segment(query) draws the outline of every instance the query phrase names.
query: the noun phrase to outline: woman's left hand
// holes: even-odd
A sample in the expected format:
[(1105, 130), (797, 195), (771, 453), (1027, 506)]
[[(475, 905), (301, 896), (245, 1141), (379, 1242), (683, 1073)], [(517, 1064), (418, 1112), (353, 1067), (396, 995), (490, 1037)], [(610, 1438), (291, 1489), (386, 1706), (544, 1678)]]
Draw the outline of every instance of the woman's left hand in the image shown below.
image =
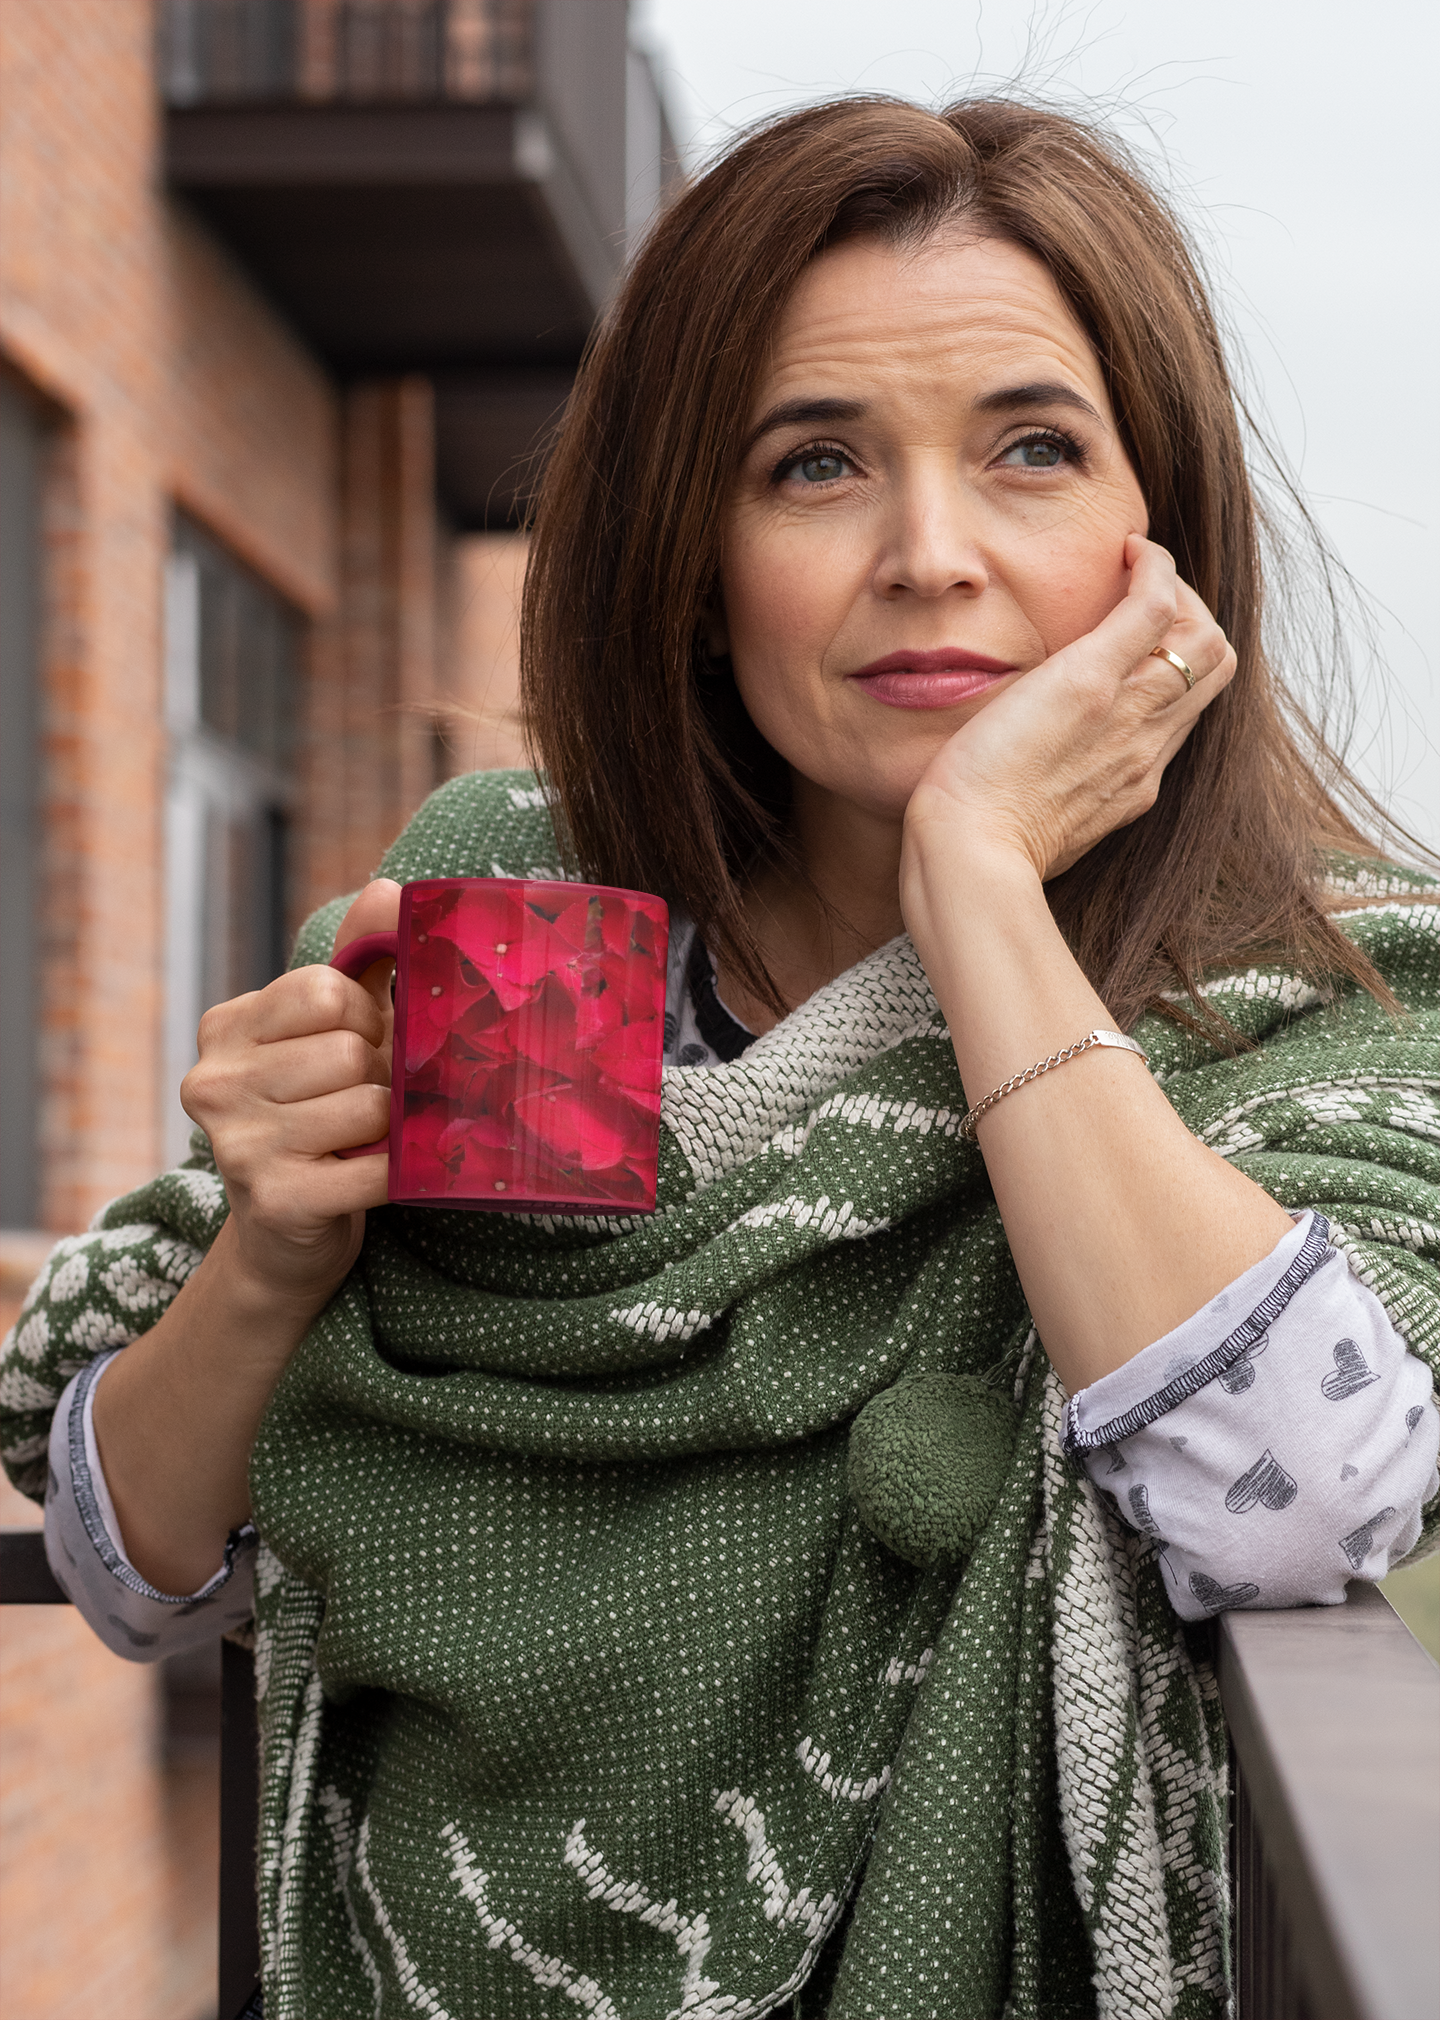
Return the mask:
[[(965, 1097), (970, 1103), (1092, 1031), (1113, 1026), (1116, 1018), (1081, 969), (1053, 919), (1041, 882), (1152, 805), (1165, 766), (1235, 669), (1235, 657), (1218, 626), (1162, 548), (1134, 536), (1127, 542), (1128, 594), (1093, 630), (1016, 679), (950, 737), (914, 790), (906, 815), (900, 891), (906, 923), (952, 1038)], [(1116, 1048), (1096, 1048), (1083, 1062), (1043, 1076), (986, 1112), (977, 1137), (1031, 1315), (1062, 1382), (1073, 1394), (1172, 1331), (1271, 1250), (1291, 1225), (1283, 1207), (1192, 1135), (1141, 1062)], [(1192, 691), (1169, 662), (1148, 656), (1160, 644), (1186, 661), (1197, 677)]]
[[(1164, 770), (1202, 712), (1234, 676), (1237, 657), (1219, 626), (1195, 592), (1178, 578), (1172, 557), (1158, 545), (1132, 533), (1124, 555), (1131, 572), (1127, 594), (1094, 630), (1056, 652), (979, 710), (944, 746), (918, 783), (906, 813), (906, 854), (943, 838), (947, 855), (958, 845), (1019, 852), (1043, 879), (1067, 869), (1108, 833), (1138, 818), (1154, 803)], [(1169, 662), (1151, 655), (1162, 646), (1186, 662), (1196, 677), (1192, 690)]]

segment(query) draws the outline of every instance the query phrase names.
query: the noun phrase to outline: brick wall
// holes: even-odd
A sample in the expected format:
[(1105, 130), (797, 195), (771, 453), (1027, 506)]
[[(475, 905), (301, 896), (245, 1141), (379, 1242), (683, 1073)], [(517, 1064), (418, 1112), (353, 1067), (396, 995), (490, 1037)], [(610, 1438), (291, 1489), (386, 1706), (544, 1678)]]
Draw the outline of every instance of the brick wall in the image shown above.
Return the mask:
[(203, 228), (160, 194), (149, 0), (7, 0), (0, 32), (0, 353), (56, 410), (45, 725), (48, 819), (43, 1070), (44, 1224), (58, 1229), (83, 1224), (97, 1205), (153, 1170), (159, 1153), (158, 1045), (162, 899), (161, 579), (172, 503), (181, 501), (312, 618), (334, 610), (337, 592), (338, 397), (327, 377)]
[(437, 583), (433, 390), (423, 377), (362, 384), (349, 389), (343, 407), (339, 606), (333, 621), (317, 630), (313, 640), (296, 903), (297, 921), (315, 905), (364, 883), (407, 818), (437, 781), (430, 711), (438, 691), (436, 607)]
[[(51, 422), (45, 502), (41, 1065), (42, 1222), (55, 1231), (83, 1226), (99, 1203), (145, 1178), (159, 1160), (163, 883), (162, 581), (172, 507), (182, 503), (321, 629), (333, 626), (338, 597), (340, 399), (333, 385), (214, 239), (161, 192), (149, 0), (5, 0), (0, 26), (0, 357), (46, 404)], [(113, 1657), (66, 1607), (0, 1609), (0, 2011), (19, 2020), (193, 2020), (213, 2009), (217, 1805), (213, 1764), (167, 1765), (159, 1751), (160, 1674)], [(0, 1328), (6, 1327), (35, 1257), (11, 1235), (0, 1246)], [(35, 1521), (38, 1512), (3, 1487), (0, 1522)]]
[(528, 764), (519, 707), (519, 630), (520, 602), (528, 543), (523, 533), (475, 534), (452, 543), (442, 604), (448, 646), (443, 656), (441, 676), (447, 772), (454, 773)]
[[(0, 2014), (16, 2020), (200, 2020), (214, 2005), (218, 1828), (213, 1771), (200, 1762), (166, 1765), (160, 1753), (160, 1672), (112, 1656), (69, 1607), (0, 1607)], [(0, 1240), (0, 1330), (8, 1330), (25, 1287), (48, 1244), (7, 1236)], [(40, 1512), (0, 1478), (0, 1525), (38, 1525)]]
[[(42, 725), (41, 1224), (56, 1233), (84, 1226), (99, 1205), (147, 1178), (161, 1161), (166, 767), (162, 653), (163, 582), (172, 511), (181, 506), (294, 606), (306, 621), (306, 677), (292, 912), (360, 884), (428, 789), (460, 768), (522, 761), (515, 709), (515, 607), (525, 548), (515, 536), (449, 541), (435, 520), (434, 394), (422, 378), (362, 384), (342, 393), (202, 223), (163, 192), (151, 0), (5, 0), (0, 10), (0, 360), (48, 410)], [(0, 1609), (0, 2009), (8, 2020), (199, 2020), (213, 2001), (216, 1795), (213, 1771), (164, 1762), (157, 1747), (160, 1677), (109, 1655), (68, 1608)], [(34, 1239), (0, 1234), (0, 1330), (34, 1267)], [(38, 1513), (0, 1485), (0, 1522), (34, 1521)]]
[(303, 792), (293, 924), (322, 902), (364, 884), (409, 816), (435, 784), (460, 772), (526, 764), (518, 695), (519, 607), (527, 548), (523, 533), (448, 536), (435, 520), (434, 394), (429, 380), (413, 377), (355, 385), (343, 398), (339, 595), (334, 615), (312, 631)]

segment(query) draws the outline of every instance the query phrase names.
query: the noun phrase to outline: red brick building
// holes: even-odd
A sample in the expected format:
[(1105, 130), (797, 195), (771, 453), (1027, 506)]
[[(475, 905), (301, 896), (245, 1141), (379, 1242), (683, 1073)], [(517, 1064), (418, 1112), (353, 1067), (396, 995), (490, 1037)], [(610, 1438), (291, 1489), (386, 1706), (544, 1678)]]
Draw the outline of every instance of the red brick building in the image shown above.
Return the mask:
[[(172, 1156), (187, 1128), (174, 1096), (204, 1006), (274, 974), (294, 925), (317, 900), (360, 883), (426, 790), (456, 770), (521, 758), (514, 699), (515, 611), (528, 471), (632, 235), (659, 201), (669, 146), (649, 67), (626, 46), (626, 0), (6, 0), (0, 18), (0, 677), (3, 682), (3, 873), (0, 882), (0, 1298), (11, 1308), (45, 1246)], [(197, 2020), (213, 2000), (214, 1761), (193, 1733), (192, 1683), (118, 1663), (62, 1608), (0, 1612), (0, 2009), (17, 2020)], [(6, 1489), (3, 1520), (35, 1519)]]

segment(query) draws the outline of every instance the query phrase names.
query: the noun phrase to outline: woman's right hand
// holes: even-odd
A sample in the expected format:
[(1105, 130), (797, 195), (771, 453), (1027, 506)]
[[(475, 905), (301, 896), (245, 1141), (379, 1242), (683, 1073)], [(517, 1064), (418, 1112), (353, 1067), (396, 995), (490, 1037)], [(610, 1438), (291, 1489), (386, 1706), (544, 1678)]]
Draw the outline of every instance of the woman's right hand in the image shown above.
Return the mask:
[[(352, 1267), (363, 1238), (366, 1210), (386, 1199), (387, 1160), (380, 1155), (343, 1159), (333, 1154), (381, 1139), (387, 1131), (391, 1018), (388, 964), (381, 963), (358, 982), (327, 966), (306, 966), (207, 1012), (199, 1028), (199, 1060), (181, 1086), (184, 1110), (206, 1131), (230, 1203), (232, 1228), (227, 1244), (233, 1269), (310, 1317), (321, 1309)], [(336, 937), (337, 949), (365, 934), (395, 929), (401, 888), (384, 878), (368, 885), (348, 911)]]
[[(227, 1537), (249, 1516), (249, 1454), (270, 1396), (313, 1320), (344, 1281), (363, 1239), (366, 1210), (386, 1200), (387, 1159), (379, 1154), (342, 1160), (333, 1153), (371, 1142), (385, 1133), (388, 1111), (390, 1012), (388, 964), (376, 964), (358, 983), (325, 966), (307, 966), (208, 1012), (200, 1028), (200, 1059), (181, 1089), (186, 1111), (206, 1130), (232, 1209), (209, 1251), (159, 1320), (114, 1359), (94, 1391), (93, 1420), (105, 1476), (130, 1562), (162, 1592), (183, 1595), (197, 1590), (217, 1571)], [(398, 924), (399, 886), (385, 879), (369, 885), (350, 908), (337, 936), (337, 946)]]

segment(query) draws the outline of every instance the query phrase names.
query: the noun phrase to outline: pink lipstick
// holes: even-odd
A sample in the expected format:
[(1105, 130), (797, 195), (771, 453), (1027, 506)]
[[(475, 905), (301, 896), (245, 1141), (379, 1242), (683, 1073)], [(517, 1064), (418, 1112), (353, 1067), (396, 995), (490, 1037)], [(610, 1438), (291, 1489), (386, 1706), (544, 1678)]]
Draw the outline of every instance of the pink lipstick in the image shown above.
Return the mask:
[(879, 702), (896, 707), (916, 709), (944, 709), (984, 693), (999, 680), (1019, 670), (1014, 665), (955, 647), (926, 650), (899, 650), (869, 664), (848, 677)]

